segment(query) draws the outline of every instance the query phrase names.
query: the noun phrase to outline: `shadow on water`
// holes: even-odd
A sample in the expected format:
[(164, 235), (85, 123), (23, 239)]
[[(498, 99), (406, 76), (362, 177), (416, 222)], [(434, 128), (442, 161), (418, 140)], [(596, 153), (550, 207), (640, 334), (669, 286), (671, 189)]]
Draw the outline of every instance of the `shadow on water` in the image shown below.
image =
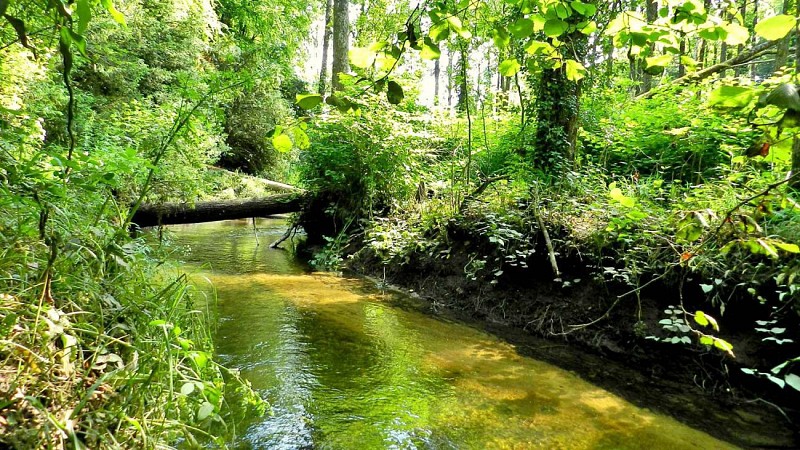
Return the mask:
[(219, 361), (238, 370), (272, 406), (273, 414), (249, 418), (244, 431), (231, 444), (234, 448), (281, 449), (317, 448), (322, 449), (423, 449), (544, 448), (549, 449), (728, 448), (732, 446), (670, 419), (641, 409), (552, 365), (519, 355), (514, 347), (473, 327), (439, 320), (411, 309), (392, 306), (396, 298), (372, 292), (359, 280), (306, 271), (288, 252), (267, 248), (285, 230), (283, 221), (258, 221), (258, 246), (250, 222), (229, 222), (173, 228), (176, 241), (191, 248), (184, 267), (193, 274), (200, 289), (207, 289), (206, 277), (212, 281), (217, 292), (216, 313), (220, 321), (214, 337)]

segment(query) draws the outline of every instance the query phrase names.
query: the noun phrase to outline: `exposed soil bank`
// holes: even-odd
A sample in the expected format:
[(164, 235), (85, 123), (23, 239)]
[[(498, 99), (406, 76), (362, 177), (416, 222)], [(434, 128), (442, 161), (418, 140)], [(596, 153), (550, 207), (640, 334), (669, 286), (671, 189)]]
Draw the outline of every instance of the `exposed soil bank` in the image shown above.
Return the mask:
[[(586, 268), (565, 264), (568, 279), (583, 278), (580, 282), (564, 289), (563, 283), (554, 283), (547, 261), (515, 274), (506, 274), (496, 285), (468, 280), (464, 273), (471, 249), (462, 243), (453, 242), (449, 259), (414, 256), (407, 264), (387, 266), (364, 248), (349, 263), (350, 269), (411, 291), (428, 301), (431, 310), (485, 329), (518, 346), (520, 352), (576, 372), (586, 379), (625, 398), (632, 403), (669, 415), (721, 439), (747, 448), (800, 448), (800, 435), (795, 424), (800, 423), (797, 396), (790, 389), (781, 390), (769, 383), (743, 374), (740, 369), (758, 364), (753, 357), (760, 337), (747, 335), (747, 326), (723, 336), (734, 344), (737, 358), (733, 359), (713, 349), (656, 342), (646, 336), (663, 336), (657, 324), (670, 300), (678, 297), (677, 289), (663, 285), (644, 290), (641, 294), (624, 296), (613, 309), (608, 310), (624, 289), (590, 281)], [(735, 322), (736, 315), (747, 315), (747, 311), (728, 311), (725, 322)], [(569, 325), (594, 323), (589, 326), (576, 328)], [(606, 312), (608, 317), (598, 321)]]

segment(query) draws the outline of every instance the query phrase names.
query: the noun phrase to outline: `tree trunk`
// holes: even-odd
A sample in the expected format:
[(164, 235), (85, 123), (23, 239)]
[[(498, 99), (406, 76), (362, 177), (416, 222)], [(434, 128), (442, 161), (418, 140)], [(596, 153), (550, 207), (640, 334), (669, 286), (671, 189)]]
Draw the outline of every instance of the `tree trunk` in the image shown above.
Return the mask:
[[(532, 158), (534, 165), (547, 171), (564, 170), (572, 167), (574, 162), (579, 122), (579, 110), (581, 90), (581, 83), (567, 80), (565, 66), (555, 70), (543, 70), (538, 84), (535, 107), (537, 122), (535, 153)], [(578, 31), (571, 33), (562, 43), (571, 47), (564, 54), (574, 55), (579, 62), (585, 57), (587, 37)]]
[[(787, 65), (788, 60), (789, 46), (790, 34), (780, 40), (776, 48), (776, 53), (772, 71), (773, 74), (783, 67)], [(791, 7), (790, 0), (783, 0), (782, 13), (785, 14), (789, 13)]]
[(199, 202), (192, 207), (182, 203), (168, 203), (160, 205), (143, 204), (136, 212), (131, 221), (141, 228), (162, 225), (197, 223), (258, 217), (262, 217), (300, 211), (305, 201), (304, 197), (300, 194), (281, 194), (268, 197), (242, 200), (227, 200)]
[(455, 85), (457, 92), (457, 100), (456, 107), (457, 111), (464, 112), (467, 108), (467, 102), (469, 101), (468, 82), (466, 79), (469, 68), (468, 67), (468, 53), (464, 46), (461, 46), (458, 53), (458, 58), (455, 64), (455, 68), (457, 81)]
[(326, 89), (328, 62), (328, 53), (332, 32), (332, 16), (333, 0), (326, 0), (324, 29), (323, 34), (323, 42), (321, 66), (319, 80), (318, 90), (320, 95), (325, 95)]
[[(686, 39), (681, 32), (681, 39), (679, 49), (679, 57), (685, 56), (686, 52)], [(686, 69), (684, 64), (682, 60), (680, 60), (678, 68), (678, 78), (683, 78), (686, 74)]]
[[(652, 23), (656, 21), (658, 17), (658, 2), (654, 0), (646, 0), (646, 16), (648, 23)], [(649, 92), (652, 88), (653, 80), (653, 76), (645, 71), (642, 75), (641, 93)], [(652, 54), (655, 48), (655, 43), (649, 44), (650, 53)]]
[(434, 69), (433, 73), (434, 77), (434, 106), (439, 106), (440, 84), (440, 74), (441, 70), (440, 65), (440, 58), (437, 58), (434, 62)]
[[(758, 23), (758, 16), (759, 8), (758, 10), (759, 2), (756, 0), (754, 3), (753, 19), (753, 23), (752, 27), (750, 31), (752, 32), (755, 28)], [(752, 63), (750, 71), (751, 79), (754, 80), (756, 79), (757, 69), (757, 65)], [(756, 41), (756, 36), (753, 32), (751, 39), (752, 45), (754, 45)]]
[[(740, 10), (739, 10), (742, 20), (742, 25), (745, 25), (747, 9), (747, 0), (742, 0), (741, 3)], [(747, 72), (747, 66), (742, 66), (736, 67), (736, 76), (744, 76)], [(737, 51), (737, 56), (744, 51), (744, 44), (739, 44)]]
[[(792, 164), (791, 174), (795, 175), (800, 173), (800, 138), (796, 134), (793, 139)], [(800, 71), (800, 33), (795, 33), (797, 36), (795, 46), (795, 68), (796, 72)], [(800, 177), (797, 177), (791, 182), (790, 187), (797, 190), (800, 190)], [(800, 1), (797, 1), (795, 10), (796, 17), (800, 18)], [(785, 38), (788, 42), (789, 37)]]
[(343, 89), (338, 75), (349, 72), (349, 62), (348, 58), (350, 30), (349, 15), (349, 0), (333, 0), (333, 31), (332, 72), (332, 86), (334, 91)]

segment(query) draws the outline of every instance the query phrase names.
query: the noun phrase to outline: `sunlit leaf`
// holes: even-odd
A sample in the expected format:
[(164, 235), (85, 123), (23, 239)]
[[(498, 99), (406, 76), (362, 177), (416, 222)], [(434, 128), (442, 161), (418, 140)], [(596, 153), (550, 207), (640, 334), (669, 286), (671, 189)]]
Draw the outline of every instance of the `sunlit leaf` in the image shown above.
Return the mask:
[(550, 19), (545, 23), (543, 32), (549, 37), (557, 37), (561, 35), (566, 32), (569, 26), (565, 21), (558, 19)]
[(354, 47), (349, 50), (348, 54), (350, 63), (354, 66), (360, 68), (367, 68), (371, 66), (375, 60), (377, 54), (367, 48), (359, 47)]
[(283, 133), (273, 135), (272, 140), (273, 147), (278, 151), (284, 153), (289, 152), (292, 148), (293, 144), (289, 136)]
[(721, 86), (711, 92), (709, 99), (709, 105), (724, 108), (740, 108), (748, 106), (754, 97), (755, 93), (754, 89), (750, 87), (740, 86)]
[(578, 81), (585, 77), (587, 71), (583, 65), (579, 62), (571, 59), (567, 59), (565, 63), (565, 67), (567, 79), (571, 81)]
[(99, 0), (103, 6), (111, 16), (114, 21), (123, 26), (126, 26), (126, 21), (124, 15), (119, 12), (115, 7), (112, 0)]
[(78, 23), (77, 32), (79, 34), (83, 34), (86, 30), (88, 26), (89, 22), (91, 18), (91, 8), (88, 0), (77, 0), (76, 5), (76, 10), (78, 17), (77, 25)]
[(771, 242), (777, 247), (780, 249), (790, 253), (800, 253), (800, 246), (793, 244), (784, 242), (776, 241)]
[(784, 380), (788, 386), (789, 386), (796, 390), (800, 391), (800, 376), (793, 374), (787, 374), (784, 378)]
[(440, 58), (441, 55), (441, 51), (438, 45), (437, 45), (429, 38), (425, 38), (422, 47), (420, 54), (421, 58), (429, 60), (434, 60)]
[(504, 28), (500, 26), (496, 26), (492, 31), (492, 38), (494, 43), (497, 48), (502, 49), (506, 48), (510, 43), (510, 36), (508, 31)]
[(748, 42), (750, 37), (749, 30), (745, 27), (739, 24), (735, 23), (728, 23), (721, 26), (727, 32), (727, 36), (723, 40), (729, 45), (742, 45)]
[(664, 67), (670, 64), (673, 58), (673, 55), (660, 55), (658, 56), (650, 57), (646, 58), (646, 63), (647, 67)]
[(512, 77), (518, 73), (521, 67), (519, 63), (516, 58), (510, 58), (500, 63), (498, 69), (501, 75), (508, 77)]
[(796, 25), (796, 18), (785, 14), (780, 14), (761, 21), (756, 25), (754, 30), (756, 34), (765, 39), (770, 41), (780, 39), (786, 36)]
[(509, 30), (512, 35), (518, 39), (523, 39), (529, 36), (533, 33), (533, 27), (534, 25), (532, 19), (523, 18), (518, 20), (509, 26)]
[(311, 109), (317, 106), (322, 103), (323, 99), (321, 95), (317, 94), (296, 94), (296, 104), (301, 108), (305, 110)]

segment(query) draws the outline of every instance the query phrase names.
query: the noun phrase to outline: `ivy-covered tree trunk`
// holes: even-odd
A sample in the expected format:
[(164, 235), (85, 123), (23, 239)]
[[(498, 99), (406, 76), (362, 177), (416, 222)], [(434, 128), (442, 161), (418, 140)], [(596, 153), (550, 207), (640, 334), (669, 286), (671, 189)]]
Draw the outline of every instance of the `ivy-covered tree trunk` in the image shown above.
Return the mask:
[[(653, 0), (646, 0), (646, 15), (648, 23), (654, 23), (658, 18), (658, 10), (659, 6), (657, 1)], [(640, 93), (647, 93), (653, 88), (653, 75), (645, 70), (642, 75), (642, 83)], [(655, 47), (655, 43), (653, 43), (648, 46), (651, 54), (653, 54)], [(704, 41), (703, 45), (705, 45)]]
[(339, 74), (349, 72), (349, 62), (348, 58), (349, 46), (350, 25), (349, 18), (349, 0), (334, 0), (333, 11), (333, 39), (332, 72), (332, 86), (334, 90), (342, 90), (342, 85), (339, 78)]
[(332, 18), (333, 0), (326, 0), (325, 15), (325, 21), (323, 35), (323, 43), (320, 72), (318, 88), (319, 94), (324, 95), (327, 89), (327, 77), (328, 55), (332, 33)]
[(455, 64), (455, 73), (454, 75), (456, 79), (455, 87), (457, 91), (457, 98), (456, 109), (461, 112), (466, 111), (468, 99), (468, 80), (465, 79), (469, 71), (468, 62), (468, 52), (465, 45), (462, 45), (458, 51), (458, 58)]
[[(567, 169), (573, 165), (579, 127), (579, 110), (581, 90), (581, 81), (570, 81), (567, 77), (566, 68), (563, 66), (557, 69), (545, 69), (540, 76), (536, 95), (535, 112), (537, 123), (535, 150), (533, 161), (535, 166), (547, 171)], [(587, 43), (586, 36), (577, 31), (569, 35), (563, 45), (570, 45), (570, 51), (564, 53), (577, 56), (579, 62), (585, 55)]]

